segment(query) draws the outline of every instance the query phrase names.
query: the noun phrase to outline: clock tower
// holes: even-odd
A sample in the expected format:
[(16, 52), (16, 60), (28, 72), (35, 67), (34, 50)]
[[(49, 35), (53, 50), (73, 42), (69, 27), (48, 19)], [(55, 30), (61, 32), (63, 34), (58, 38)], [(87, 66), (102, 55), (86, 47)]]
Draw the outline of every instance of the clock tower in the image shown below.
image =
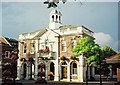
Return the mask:
[(56, 9), (54, 9), (50, 12), (49, 17), (50, 15), (49, 28), (50, 29), (55, 29), (60, 27), (61, 26), (62, 26), (61, 20), (61, 16), (62, 16), (61, 12)]

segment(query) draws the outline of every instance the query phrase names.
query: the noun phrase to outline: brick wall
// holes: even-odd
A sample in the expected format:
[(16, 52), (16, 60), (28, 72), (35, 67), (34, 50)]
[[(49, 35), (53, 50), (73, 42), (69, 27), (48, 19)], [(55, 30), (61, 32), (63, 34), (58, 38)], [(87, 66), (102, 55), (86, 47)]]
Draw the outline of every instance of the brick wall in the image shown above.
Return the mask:
[[(64, 36), (60, 38), (60, 57), (64, 56), (67, 57), (71, 57), (73, 54), (72, 50), (71, 52), (72, 48), (71, 40), (74, 40), (72, 39), (76, 40), (76, 42), (80, 39), (78, 38), (74, 38), (75, 34), (74, 36)], [(66, 42), (66, 51), (64, 52), (62, 52), (62, 40), (65, 40)]]

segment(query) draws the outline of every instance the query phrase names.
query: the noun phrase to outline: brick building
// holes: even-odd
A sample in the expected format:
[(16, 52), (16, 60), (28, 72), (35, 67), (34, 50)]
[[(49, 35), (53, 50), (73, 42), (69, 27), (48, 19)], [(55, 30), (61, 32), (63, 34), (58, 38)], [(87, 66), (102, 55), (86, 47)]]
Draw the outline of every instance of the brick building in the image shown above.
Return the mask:
[[(62, 15), (60, 11), (56, 9), (55, 9), (50, 12), (50, 18), (49, 27), (47, 28), (42, 28), (36, 31), (28, 33), (24, 33), (19, 35), (19, 50), (20, 50), (19, 54), (20, 58), (18, 64), (18, 69), (19, 73), (18, 74), (18, 78), (23, 79), (36, 79), (40, 76), (38, 76), (39, 73), (43, 73), (43, 78), (44, 76), (46, 80), (63, 81), (77, 81), (81, 82), (85, 81), (86, 78), (85, 75), (86, 68), (85, 63), (85, 59), (81, 54), (78, 58), (74, 59), (73, 56), (72, 58), (73, 54), (71, 50), (76, 44), (77, 41), (85, 36), (89, 36), (89, 37), (93, 38), (93, 32), (84, 26), (83, 25), (79, 26), (68, 25), (68, 26), (64, 25), (63, 26), (61, 21)], [(31, 63), (30, 58), (34, 59), (33, 60)], [(94, 75), (94, 74), (95, 73), (91, 74)]]
[(12, 52), (14, 48), (18, 48), (18, 41), (14, 39), (10, 38), (4, 37), (1, 36), (0, 39), (0, 44), (1, 56), (2, 54), (1, 58), (9, 58), (10, 53)]

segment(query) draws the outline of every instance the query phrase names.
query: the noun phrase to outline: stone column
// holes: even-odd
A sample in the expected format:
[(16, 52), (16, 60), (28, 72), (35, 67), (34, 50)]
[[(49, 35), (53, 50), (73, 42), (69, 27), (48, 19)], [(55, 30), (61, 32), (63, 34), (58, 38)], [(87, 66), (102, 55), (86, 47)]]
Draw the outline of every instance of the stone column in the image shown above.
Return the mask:
[(28, 81), (29, 77), (28, 74), (29, 76), (29, 64), (27, 62), (26, 67), (27, 65), (26, 70), (26, 78)]
[(32, 79), (32, 63), (30, 62), (28, 62), (28, 79)]
[(38, 76), (37, 77), (38, 73), (38, 53), (39, 47), (38, 49), (39, 45), (39, 40), (36, 40), (35, 47), (35, 74), (34, 74), (35, 76), (35, 80), (37, 80)]
[(59, 63), (59, 80), (60, 80), (62, 76), (61, 73), (61, 65)]
[(88, 79), (90, 79), (90, 67), (88, 65)]
[(67, 81), (70, 81), (70, 63), (67, 67)]
[(20, 69), (20, 79), (23, 79), (24, 78), (23, 73), (24, 75), (24, 66), (22, 62)]
[(83, 80), (83, 56), (81, 56), (83, 55), (79, 56), (79, 60), (78, 69), (78, 80), (79, 82), (83, 82), (84, 78)]
[(56, 41), (54, 45), (54, 50), (56, 51), (56, 55), (55, 66), (55, 72), (54, 81), (59, 81), (59, 68), (58, 61), (59, 63), (58, 59), (59, 55), (59, 50), (61, 50), (57, 48), (60, 48), (58, 46), (59, 42), (59, 38), (56, 38)]
[(92, 77), (95, 77), (95, 68), (96, 67), (92, 66)]
[(47, 69), (47, 73), (48, 77), (47, 75), (47, 80), (50, 80), (50, 75), (49, 77), (50, 69), (50, 62), (48, 62)]
[(46, 66), (45, 75), (45, 79), (48, 80), (48, 64), (47, 66), (48, 62), (46, 60)]
[(58, 68), (59, 70), (58, 65), (58, 60), (54, 61), (56, 62), (55, 65), (55, 72), (54, 81), (59, 81), (59, 72)]

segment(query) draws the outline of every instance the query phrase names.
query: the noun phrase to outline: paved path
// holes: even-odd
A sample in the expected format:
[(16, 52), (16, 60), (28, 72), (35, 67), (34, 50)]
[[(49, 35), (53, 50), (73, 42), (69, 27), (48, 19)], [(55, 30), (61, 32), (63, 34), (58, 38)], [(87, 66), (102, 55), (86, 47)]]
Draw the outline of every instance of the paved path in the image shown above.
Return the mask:
[[(40, 84), (41, 85), (86, 85), (86, 82), (81, 83), (79, 82), (71, 82), (57, 81), (48, 81), (47, 84)], [(23, 80), (18, 82), (22, 82), (22, 85), (39, 85), (39, 84), (35, 84), (35, 81), (33, 80), (25, 80), (27, 81)], [(115, 85), (116, 82), (114, 81), (111, 81), (107, 82), (102, 82), (102, 85)], [(100, 85), (100, 83), (98, 82), (88, 82), (88, 85)]]
[[(36, 84), (34, 80), (19, 80), (21, 81), (16, 81), (18, 84), (15, 85), (86, 85), (86, 82), (81, 83), (79, 82), (71, 82), (57, 81), (48, 81), (47, 84)], [(116, 82), (115, 81), (111, 81), (107, 82), (109, 81), (104, 82), (106, 81), (102, 82), (102, 85), (115, 85)], [(94, 82), (88, 82), (88, 85), (99, 85), (101, 84), (97, 81), (92, 81)], [(7, 85), (9, 85), (8, 83)], [(20, 84), (21, 83), (23, 84)]]

